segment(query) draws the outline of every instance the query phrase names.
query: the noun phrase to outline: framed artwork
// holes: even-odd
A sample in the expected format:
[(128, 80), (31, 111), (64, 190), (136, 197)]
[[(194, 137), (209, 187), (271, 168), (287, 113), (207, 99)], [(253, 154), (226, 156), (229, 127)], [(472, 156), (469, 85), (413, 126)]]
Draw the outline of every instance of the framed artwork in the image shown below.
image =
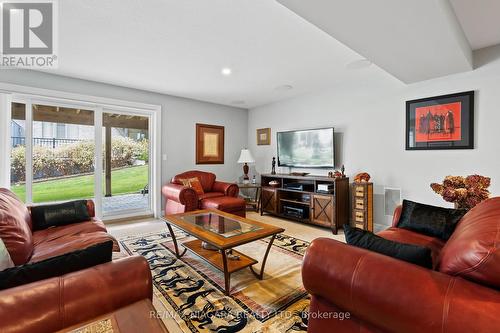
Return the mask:
[(211, 125), (205, 124), (196, 124), (196, 164), (224, 164), (224, 126)]
[(406, 102), (406, 150), (431, 150), (454, 149), (474, 149), (474, 91), (465, 92), (433, 97), (409, 101)]
[(271, 129), (269, 128), (263, 128), (261, 129), (257, 129), (257, 145), (270, 145), (271, 141)]

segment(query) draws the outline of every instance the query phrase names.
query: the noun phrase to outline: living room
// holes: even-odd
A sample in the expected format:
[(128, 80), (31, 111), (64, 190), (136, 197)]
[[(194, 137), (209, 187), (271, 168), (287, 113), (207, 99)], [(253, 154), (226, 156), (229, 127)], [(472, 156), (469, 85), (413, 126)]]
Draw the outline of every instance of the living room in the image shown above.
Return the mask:
[(2, 64), (0, 68), (1, 146), (0, 197), (0, 332), (134, 332), (140, 329), (153, 332), (359, 332), (496, 332), (500, 310), (498, 232), (500, 224), (498, 132), (500, 95), (500, 28), (496, 17), (500, 7), (496, 1), (439, 0), (434, 2), (312, 1), (152, 1), (147, 5), (134, 1), (42, 1), (33, 8), (27, 1), (2, 1)]

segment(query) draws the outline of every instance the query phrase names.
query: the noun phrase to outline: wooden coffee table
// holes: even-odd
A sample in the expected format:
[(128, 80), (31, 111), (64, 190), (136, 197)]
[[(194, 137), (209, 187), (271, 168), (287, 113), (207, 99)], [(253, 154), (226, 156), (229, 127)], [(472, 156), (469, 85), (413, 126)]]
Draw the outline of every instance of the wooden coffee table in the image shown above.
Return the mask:
[[(283, 232), (284, 229), (213, 209), (209, 209), (164, 216), (167, 226), (172, 237), (177, 258), (181, 258), (187, 250), (199, 256), (210, 264), (224, 273), (225, 287), (225, 294), (229, 296), (230, 286), (230, 275), (235, 272), (248, 267), (258, 279), (263, 279), (264, 269), (268, 255), (277, 234)], [(258, 261), (232, 248), (261, 239), (271, 237), (265, 253), (259, 273), (257, 273), (253, 267)], [(181, 254), (172, 226), (179, 228), (198, 239), (182, 243), (184, 250)], [(202, 241), (214, 246), (215, 250), (209, 250), (202, 247)], [(239, 256), (239, 260), (228, 259), (228, 251), (234, 256)]]

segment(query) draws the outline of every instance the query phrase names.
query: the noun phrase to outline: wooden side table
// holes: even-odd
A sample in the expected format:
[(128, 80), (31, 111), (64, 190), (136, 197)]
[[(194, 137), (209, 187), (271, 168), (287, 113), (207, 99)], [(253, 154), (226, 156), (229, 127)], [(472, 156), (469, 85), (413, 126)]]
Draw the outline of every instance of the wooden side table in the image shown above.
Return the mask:
[(242, 183), (238, 183), (237, 185), (240, 189), (254, 189), (254, 197), (252, 198), (253, 197), (242, 196), (245, 200), (248, 208), (249, 205), (253, 210), (258, 211), (259, 211), (260, 207), (261, 199), (261, 195), (260, 195), (262, 187), (260, 183), (247, 183), (249, 184)]

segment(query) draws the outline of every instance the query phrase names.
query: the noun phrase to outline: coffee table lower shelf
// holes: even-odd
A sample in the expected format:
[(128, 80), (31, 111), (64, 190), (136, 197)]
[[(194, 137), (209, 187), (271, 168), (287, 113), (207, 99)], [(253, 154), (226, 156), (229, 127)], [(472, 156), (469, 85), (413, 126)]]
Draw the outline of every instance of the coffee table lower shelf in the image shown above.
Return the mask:
[[(222, 254), (217, 250), (209, 250), (202, 248), (202, 240), (193, 240), (181, 244), (185, 247), (185, 248), (194, 253), (222, 272), (224, 272), (224, 266)], [(232, 260), (227, 257), (227, 273), (230, 274), (240, 270), (258, 263), (258, 261), (237, 251), (233, 249), (232, 254), (237, 255), (241, 258), (238, 260)]]

